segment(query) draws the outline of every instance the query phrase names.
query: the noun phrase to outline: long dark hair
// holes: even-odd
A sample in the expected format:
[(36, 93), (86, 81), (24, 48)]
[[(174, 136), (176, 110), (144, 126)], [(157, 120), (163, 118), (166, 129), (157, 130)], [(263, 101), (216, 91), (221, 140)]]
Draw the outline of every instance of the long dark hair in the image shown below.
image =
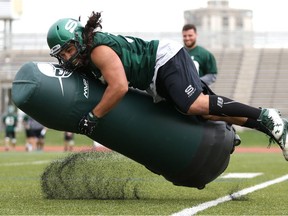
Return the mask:
[(96, 32), (97, 31), (95, 31), (98, 27), (101, 31), (102, 27), (101, 23), (102, 21), (101, 16), (101, 12), (96, 12), (96, 13), (93, 11), (86, 24), (84, 28), (83, 35), (84, 45), (85, 43), (88, 53), (93, 46), (94, 42), (94, 36)]
[[(80, 72), (86, 73), (88, 69), (86, 68), (89, 67), (89, 57), (92, 47), (93, 49), (94, 43), (94, 36), (96, 32), (96, 30), (98, 27), (100, 31), (102, 28), (101, 22), (102, 22), (101, 16), (101, 12), (96, 12), (96, 13), (93, 11), (86, 24), (82, 33), (83, 40), (83, 44), (85, 48), (82, 53), (80, 58), (81, 58), (83, 65), (83, 67), (81, 67), (81, 71), (80, 70), (77, 72)], [(79, 16), (79, 20), (80, 22), (80, 18)]]

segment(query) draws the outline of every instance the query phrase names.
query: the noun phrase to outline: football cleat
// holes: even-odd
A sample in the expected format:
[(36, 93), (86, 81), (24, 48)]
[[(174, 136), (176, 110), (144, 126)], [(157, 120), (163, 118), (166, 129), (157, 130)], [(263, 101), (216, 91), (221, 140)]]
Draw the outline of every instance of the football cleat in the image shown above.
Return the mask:
[(284, 123), (277, 109), (268, 109), (264, 108), (262, 110), (258, 120), (262, 123), (261, 124), (265, 126), (269, 131), (277, 143), (279, 142), (282, 136), (284, 129)]
[(282, 142), (280, 146), (280, 147), (282, 150), (283, 155), (286, 160), (288, 161), (288, 147), (287, 138), (286, 140), (288, 133), (287, 135), (288, 125), (288, 121), (287, 119), (283, 119), (284, 124), (284, 126), (285, 124), (283, 133), (282, 138)]
[(263, 108), (259, 117), (258, 121), (267, 128), (270, 133), (271, 138), (279, 145), (283, 153), (283, 155), (288, 162), (288, 147), (286, 144), (286, 138), (288, 127), (288, 122), (286, 119), (282, 119), (278, 110), (274, 109), (271, 109)]

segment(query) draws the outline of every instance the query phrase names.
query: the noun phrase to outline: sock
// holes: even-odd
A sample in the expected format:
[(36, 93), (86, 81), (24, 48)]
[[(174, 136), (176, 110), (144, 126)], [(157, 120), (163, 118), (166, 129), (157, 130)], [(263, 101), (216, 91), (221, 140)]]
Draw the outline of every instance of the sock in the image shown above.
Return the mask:
[(266, 127), (256, 120), (248, 118), (247, 120), (242, 127), (246, 127), (248, 128), (255, 129), (268, 135), (269, 136), (271, 136), (271, 133)]
[(209, 114), (212, 115), (220, 116), (241, 117), (245, 117), (257, 120), (260, 115), (261, 111), (261, 109), (253, 107), (237, 102), (225, 97), (221, 96), (213, 95), (209, 95)]

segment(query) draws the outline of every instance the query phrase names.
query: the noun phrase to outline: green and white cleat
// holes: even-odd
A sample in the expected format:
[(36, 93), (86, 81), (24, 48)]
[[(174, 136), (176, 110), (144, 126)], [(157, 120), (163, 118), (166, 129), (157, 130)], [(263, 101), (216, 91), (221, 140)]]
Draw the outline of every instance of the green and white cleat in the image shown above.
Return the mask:
[(288, 161), (288, 144), (286, 144), (286, 138), (288, 127), (288, 122), (287, 120), (280, 117), (280, 113), (279, 111), (275, 109), (271, 109), (263, 108), (258, 120), (259, 121), (269, 130), (271, 138), (279, 145), (283, 153), (284, 158)]
[(288, 120), (283, 118), (283, 120), (285, 127), (284, 125), (284, 130), (282, 135), (281, 140), (279, 144), (279, 145), (282, 150), (284, 158), (288, 161), (288, 148), (287, 137), (288, 133), (287, 135), (288, 127)]

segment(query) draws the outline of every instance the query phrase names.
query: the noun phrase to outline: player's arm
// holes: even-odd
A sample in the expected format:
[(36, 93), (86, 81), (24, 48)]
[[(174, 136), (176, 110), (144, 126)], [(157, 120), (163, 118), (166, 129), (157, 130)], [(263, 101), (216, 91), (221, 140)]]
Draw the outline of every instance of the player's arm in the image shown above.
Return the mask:
[(208, 51), (207, 52), (205, 63), (203, 68), (204, 74), (201, 78), (201, 80), (205, 82), (208, 85), (210, 85), (216, 81), (217, 77), (217, 67), (216, 60), (213, 54)]
[(101, 72), (103, 77), (107, 83), (107, 87), (100, 101), (93, 110), (93, 114), (99, 118), (103, 117), (106, 114), (117, 105), (117, 104), (124, 96), (128, 90), (128, 83), (122, 62), (118, 56), (110, 47), (102, 45), (97, 47), (92, 50), (91, 57), (92, 61)]
[(111, 110), (115, 107), (128, 91), (128, 83), (122, 62), (118, 56), (110, 47), (102, 45), (98, 47), (94, 48), (91, 54), (91, 60), (95, 65), (101, 72), (103, 77), (107, 84), (107, 86), (102, 97), (100, 101), (91, 112), (83, 116), (79, 123), (79, 129), (80, 133), (88, 135), (92, 134), (94, 131), (94, 129), (98, 124), (101, 118)]

